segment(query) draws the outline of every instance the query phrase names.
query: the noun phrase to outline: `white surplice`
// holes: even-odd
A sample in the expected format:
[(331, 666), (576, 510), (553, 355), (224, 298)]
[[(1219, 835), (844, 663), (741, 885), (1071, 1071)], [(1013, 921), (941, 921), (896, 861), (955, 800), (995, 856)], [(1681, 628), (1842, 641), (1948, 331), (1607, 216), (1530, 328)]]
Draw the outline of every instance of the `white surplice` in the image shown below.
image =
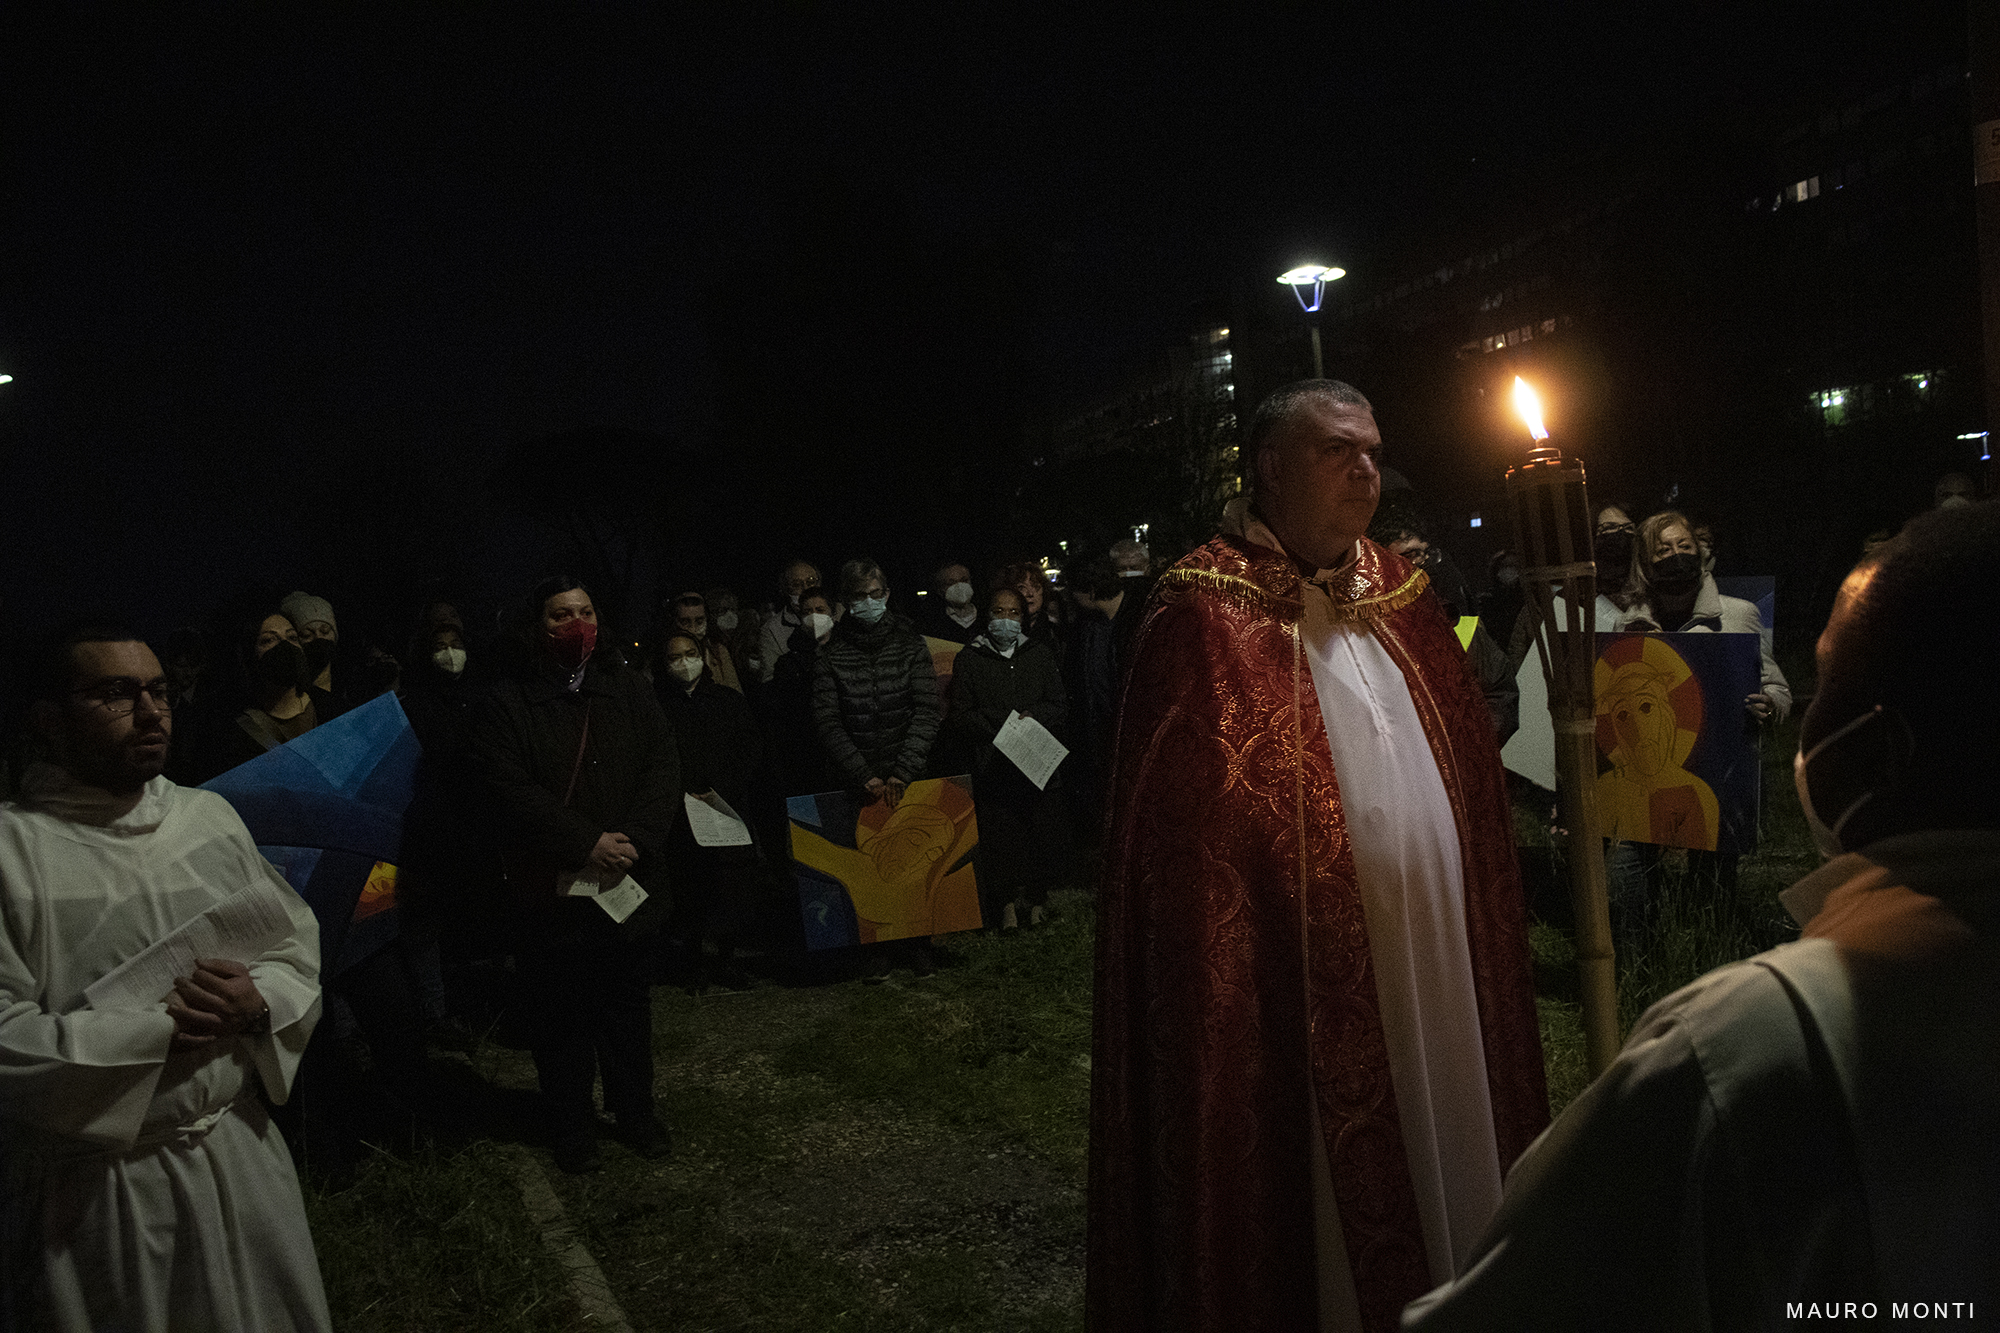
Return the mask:
[[(104, 796), (43, 765), (20, 804), (0, 805), (0, 1123), (7, 1137), (6, 1262), (20, 1262), (23, 1237), (42, 1267), (34, 1327), (158, 1331), (192, 1328), (270, 1333), (330, 1326), (296, 1175), (288, 1151), (256, 1095), (255, 1079), (275, 1103), (284, 1100), (320, 1008), (318, 934), (313, 914), (258, 852), (240, 818), (222, 797), (155, 778), (131, 812), (113, 818)], [(292, 924), (289, 937), (245, 962), (272, 1015), (269, 1035), (236, 1038), (197, 1052), (169, 1054), (173, 1023), (163, 1006), (99, 1011), (88, 1006), (84, 989), (136, 952), (260, 877), (276, 882)], [(7, 1273), (14, 1302), (37, 1275)]]
[[(1310, 583), (1304, 593), (1303, 643), (1326, 728), (1367, 927), (1393, 1086), (1432, 1277), (1442, 1283), (1456, 1273), (1495, 1214), (1501, 1197), (1501, 1178), (1465, 919), (1465, 895), (1457, 826), (1445, 786), (1401, 670), (1366, 624), (1336, 621), (1326, 592)], [(1331, 1201), (1330, 1180), (1321, 1191), (1323, 1205)]]

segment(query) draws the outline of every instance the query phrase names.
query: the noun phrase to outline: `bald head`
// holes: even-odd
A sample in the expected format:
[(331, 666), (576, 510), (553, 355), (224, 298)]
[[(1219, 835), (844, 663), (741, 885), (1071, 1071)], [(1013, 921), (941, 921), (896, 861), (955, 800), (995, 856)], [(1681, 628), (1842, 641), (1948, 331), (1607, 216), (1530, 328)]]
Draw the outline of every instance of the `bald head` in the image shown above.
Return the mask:
[(1848, 575), (1817, 649), (1819, 681), (1802, 726), (1801, 748), (1807, 752), (1859, 718), (1871, 717), (1812, 756), (1808, 777), (1814, 809), (1828, 822), (1866, 794), (1840, 840), (1850, 850), (1888, 835), (1925, 828), (2000, 827), (2000, 777), (1989, 756), (1991, 737), (2000, 733), (2000, 693), (1992, 689), (1991, 608), (2000, 579), (2000, 501), (1937, 509), (1918, 518)]

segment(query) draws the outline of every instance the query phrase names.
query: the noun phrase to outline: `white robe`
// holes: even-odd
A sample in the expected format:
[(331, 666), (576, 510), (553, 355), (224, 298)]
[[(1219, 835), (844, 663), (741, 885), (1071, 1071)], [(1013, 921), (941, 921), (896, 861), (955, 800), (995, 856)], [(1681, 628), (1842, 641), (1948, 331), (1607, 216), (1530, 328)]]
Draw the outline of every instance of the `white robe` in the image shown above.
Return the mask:
[[(1457, 1272), (1499, 1206), (1501, 1177), (1465, 920), (1465, 896), (1457, 826), (1448, 795), (1401, 670), (1366, 624), (1335, 622), (1325, 592), (1309, 583), (1304, 600), (1303, 643), (1327, 732), (1363, 908), (1403, 1137), (1433, 1280), (1444, 1282)], [(1322, 1230), (1334, 1228), (1330, 1179), (1316, 1179)], [(1330, 1288), (1322, 1275), (1323, 1304), (1339, 1300), (1340, 1274)], [(1322, 1267), (1346, 1251), (1321, 1240)], [(1330, 1310), (1324, 1326), (1339, 1327), (1346, 1321)]]
[[(219, 796), (156, 778), (130, 813), (109, 821), (93, 788), (42, 786), (23, 804), (0, 805), (0, 1104), (10, 1168), (4, 1228), (40, 1251), (45, 1305), (32, 1326), (76, 1330), (240, 1330), (257, 1333), (330, 1327), (294, 1165), (250, 1083), (257, 1077), (274, 1103), (284, 1101), (319, 1010), (317, 926), (311, 912), (259, 854), (237, 813)], [(246, 962), (271, 1011), (271, 1032), (170, 1056), (173, 1023), (161, 1003), (142, 1009), (94, 1010), (84, 988), (153, 941), (260, 877), (275, 880), (289, 903), (290, 937)], [(27, 1273), (11, 1272), (7, 1295), (19, 1300)]]

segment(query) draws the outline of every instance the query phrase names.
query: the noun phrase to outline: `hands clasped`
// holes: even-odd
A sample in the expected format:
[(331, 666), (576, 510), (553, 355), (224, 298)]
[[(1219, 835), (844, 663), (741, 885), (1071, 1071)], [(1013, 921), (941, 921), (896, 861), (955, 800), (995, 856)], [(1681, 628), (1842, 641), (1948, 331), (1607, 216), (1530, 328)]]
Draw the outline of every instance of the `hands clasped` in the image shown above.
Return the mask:
[(245, 965), (226, 959), (201, 959), (190, 976), (176, 980), (174, 994), (167, 1002), (167, 1012), (176, 1024), (169, 1050), (179, 1052), (198, 1049), (222, 1038), (233, 1037), (268, 1013), (268, 1005), (257, 989)]
[(610, 874), (622, 876), (630, 872), (639, 857), (639, 850), (625, 834), (613, 832), (607, 832), (601, 835), (587, 859), (588, 867), (601, 875)]
[(893, 810), (898, 806), (904, 795), (908, 785), (901, 780), (893, 777), (886, 779), (875, 777), (868, 780), (864, 789), (873, 799), (886, 800), (889, 809)]

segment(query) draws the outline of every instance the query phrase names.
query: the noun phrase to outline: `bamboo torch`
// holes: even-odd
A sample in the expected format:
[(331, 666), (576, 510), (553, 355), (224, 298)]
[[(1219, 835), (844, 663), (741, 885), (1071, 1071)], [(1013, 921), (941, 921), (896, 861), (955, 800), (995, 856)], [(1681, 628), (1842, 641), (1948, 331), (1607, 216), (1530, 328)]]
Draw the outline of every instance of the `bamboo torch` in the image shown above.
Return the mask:
[(1535, 442), (1525, 463), (1506, 473), (1506, 492), (1523, 561), (1522, 580), (1527, 589), (1554, 728), (1559, 808), (1569, 839), (1569, 863), (1588, 1068), (1594, 1078), (1612, 1062), (1618, 1050), (1617, 997), (1605, 867), (1598, 814), (1594, 684), (1596, 572), (1582, 461), (1565, 458), (1549, 439), (1535, 391), (1517, 375), (1514, 381), (1514, 401)]

